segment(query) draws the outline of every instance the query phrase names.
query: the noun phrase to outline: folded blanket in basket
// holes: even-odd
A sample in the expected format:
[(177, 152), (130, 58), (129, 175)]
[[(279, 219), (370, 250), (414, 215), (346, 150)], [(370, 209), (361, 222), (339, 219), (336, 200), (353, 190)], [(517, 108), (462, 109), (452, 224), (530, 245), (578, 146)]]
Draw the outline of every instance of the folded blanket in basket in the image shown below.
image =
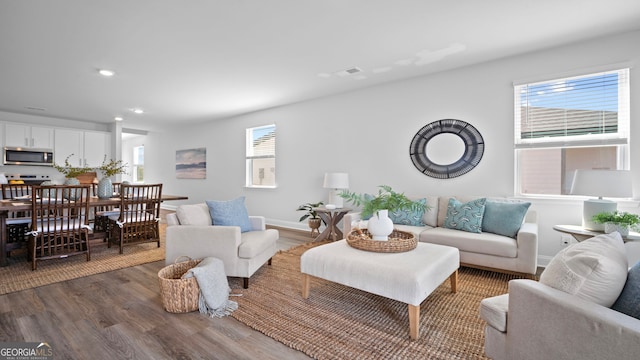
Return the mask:
[(228, 284), (223, 262), (219, 259), (212, 257), (206, 257), (197, 266), (189, 270), (184, 277), (188, 277), (195, 276), (197, 282), (200, 289), (199, 300), (199, 309), (200, 313), (205, 313), (212, 317), (222, 317), (228, 315), (239, 307), (237, 302), (229, 300), (229, 294), (231, 290)]

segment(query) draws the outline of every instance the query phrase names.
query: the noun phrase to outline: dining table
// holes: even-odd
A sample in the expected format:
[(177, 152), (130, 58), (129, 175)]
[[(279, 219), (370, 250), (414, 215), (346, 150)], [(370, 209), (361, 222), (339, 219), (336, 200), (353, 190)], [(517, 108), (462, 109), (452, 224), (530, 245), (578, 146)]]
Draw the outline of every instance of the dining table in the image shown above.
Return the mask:
[[(31, 199), (5, 199), (0, 201), (0, 266), (8, 266), (6, 249), (7, 237), (6, 230), (8, 214), (10, 212), (29, 211), (32, 207)], [(119, 196), (108, 198), (100, 198), (92, 196), (89, 202), (89, 207), (91, 208), (107, 206), (118, 206), (120, 203), (120, 198)], [(162, 194), (161, 199), (162, 202), (167, 201), (188, 200), (187, 196), (178, 195)]]

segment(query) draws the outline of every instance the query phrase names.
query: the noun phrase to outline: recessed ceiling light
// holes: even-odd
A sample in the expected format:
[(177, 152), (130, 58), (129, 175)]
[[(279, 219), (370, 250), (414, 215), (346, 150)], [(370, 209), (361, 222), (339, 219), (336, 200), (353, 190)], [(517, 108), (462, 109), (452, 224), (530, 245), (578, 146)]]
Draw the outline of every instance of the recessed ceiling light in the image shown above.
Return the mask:
[(105, 69), (100, 69), (99, 72), (102, 76), (109, 77), (115, 75), (115, 72), (111, 70)]
[(135, 108), (131, 110), (133, 112), (137, 114), (143, 114), (144, 112), (145, 111), (139, 108)]
[(123, 117), (117, 116), (113, 119), (116, 121), (123, 121)]

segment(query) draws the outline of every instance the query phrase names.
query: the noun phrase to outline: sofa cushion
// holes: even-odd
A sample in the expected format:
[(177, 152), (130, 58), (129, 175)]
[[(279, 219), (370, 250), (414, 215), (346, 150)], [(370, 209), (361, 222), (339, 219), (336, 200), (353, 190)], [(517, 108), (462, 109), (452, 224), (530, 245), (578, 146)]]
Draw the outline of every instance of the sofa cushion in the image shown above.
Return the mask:
[(517, 243), (515, 239), (491, 233), (474, 233), (439, 227), (422, 232), (418, 241), (455, 247), (461, 252), (465, 252), (483, 254), (509, 258), (516, 258), (518, 250)]
[(640, 262), (638, 262), (629, 270), (626, 282), (620, 295), (612, 307), (612, 309), (633, 317), (640, 319)]
[(619, 233), (599, 235), (561, 250), (550, 262), (541, 275), (539, 282), (549, 286), (584, 299), (610, 308), (621, 293), (627, 279), (628, 265), (625, 247), (622, 239)]
[(530, 202), (500, 201), (493, 199), (487, 199), (482, 223), (482, 231), (489, 232), (510, 237), (515, 238), (523, 222), (525, 216), (531, 204)]
[(389, 217), (394, 224), (404, 225), (419, 226), (425, 225), (423, 223), (423, 216), (425, 211), (425, 207), (427, 204), (427, 199), (423, 198), (416, 201), (423, 205), (421, 209), (416, 211), (409, 209), (400, 209), (389, 212)]
[(444, 224), (445, 228), (467, 231), (467, 232), (480, 233), (482, 228), (482, 220), (484, 213), (486, 199), (484, 198), (474, 200), (466, 203), (462, 203), (454, 198), (449, 199), (447, 214)]
[(183, 225), (199, 225), (208, 226), (212, 225), (212, 219), (207, 204), (204, 203), (183, 205), (178, 206), (176, 210), (176, 215), (180, 224)]
[(480, 305), (480, 316), (492, 327), (501, 332), (507, 332), (507, 319), (509, 300), (509, 293), (497, 296), (483, 299)]
[(242, 232), (252, 231), (252, 227), (244, 201), (245, 197), (243, 196), (233, 200), (225, 201), (208, 200), (206, 202), (209, 208), (211, 218), (214, 225), (227, 226), (239, 226)]

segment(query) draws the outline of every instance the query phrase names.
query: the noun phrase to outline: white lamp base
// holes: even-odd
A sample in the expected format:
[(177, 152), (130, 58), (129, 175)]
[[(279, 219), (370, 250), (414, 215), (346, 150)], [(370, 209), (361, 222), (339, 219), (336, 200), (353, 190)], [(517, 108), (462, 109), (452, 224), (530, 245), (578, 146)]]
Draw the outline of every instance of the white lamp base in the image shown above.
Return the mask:
[(337, 208), (343, 208), (343, 198), (339, 196), (340, 189), (331, 189), (329, 193), (329, 200), (328, 204), (333, 204)]
[(604, 231), (604, 224), (599, 224), (592, 221), (593, 216), (599, 213), (604, 212), (613, 212), (617, 210), (617, 203), (613, 201), (600, 199), (591, 199), (589, 200), (585, 200), (583, 206), (583, 213), (582, 226), (584, 229), (598, 231)]

